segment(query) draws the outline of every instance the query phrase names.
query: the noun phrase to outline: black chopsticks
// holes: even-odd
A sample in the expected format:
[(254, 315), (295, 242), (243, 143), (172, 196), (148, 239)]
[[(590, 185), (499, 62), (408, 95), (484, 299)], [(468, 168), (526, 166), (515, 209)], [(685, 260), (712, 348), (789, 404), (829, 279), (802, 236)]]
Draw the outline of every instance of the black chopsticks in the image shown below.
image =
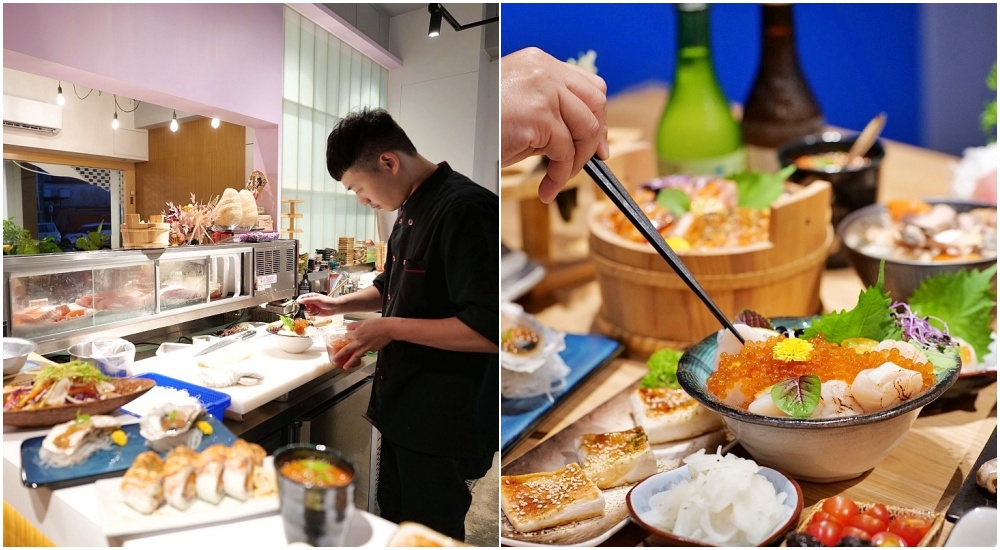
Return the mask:
[(724, 327), (730, 331), (741, 343), (745, 343), (744, 339), (720, 309), (702, 288), (673, 250), (669, 246), (646, 215), (602, 160), (595, 156), (584, 165), (584, 170), (607, 195), (659, 254), (708, 308)]

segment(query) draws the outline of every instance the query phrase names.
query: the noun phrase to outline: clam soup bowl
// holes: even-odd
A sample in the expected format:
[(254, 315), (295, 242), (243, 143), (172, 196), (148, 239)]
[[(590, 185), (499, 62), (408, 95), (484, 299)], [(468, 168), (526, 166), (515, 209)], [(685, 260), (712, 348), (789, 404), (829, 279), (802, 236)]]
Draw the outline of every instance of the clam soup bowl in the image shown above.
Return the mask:
[[(676, 469), (652, 475), (630, 489), (626, 497), (626, 502), (630, 516), (634, 522), (648, 532), (657, 544), (668, 546), (715, 546), (709, 543), (680, 536), (664, 530), (650, 522), (652, 511), (650, 500), (654, 495), (665, 492), (682, 481), (691, 479), (687, 465)], [(761, 467), (759, 473), (771, 482), (777, 493), (785, 492), (787, 496), (783, 506), (787, 507), (790, 514), (762, 541), (756, 546), (771, 546), (797, 525), (803, 506), (803, 497), (800, 486), (791, 477), (771, 468)]]
[(304, 352), (311, 348), (314, 342), (313, 338), (308, 335), (294, 335), (277, 333), (273, 335), (276, 339), (277, 344), (279, 348), (288, 353), (295, 354), (299, 354)]
[[(820, 419), (803, 419), (762, 416), (727, 405), (707, 389), (707, 377), (717, 369), (713, 359), (717, 348), (717, 332), (685, 351), (677, 368), (678, 380), (683, 389), (703, 405), (721, 415), (727, 427), (758, 464), (780, 470), (799, 480), (824, 483), (853, 479), (872, 469), (901, 442), (922, 408), (941, 396), (958, 378), (960, 368), (957, 354), (954, 368), (938, 375), (933, 386), (921, 395), (890, 408), (858, 416)], [(806, 328), (818, 317), (772, 318), (773, 325), (793, 328)]]
[[(873, 204), (850, 213), (836, 226), (836, 231), (842, 242), (848, 258), (863, 283), (867, 286), (874, 285), (878, 277), (880, 261), (885, 260), (884, 275), (884, 285), (892, 300), (906, 302), (925, 278), (966, 269), (983, 270), (996, 263), (996, 257), (948, 261), (925, 261), (886, 257), (864, 251), (863, 236), (866, 228), (881, 225), (888, 215), (887, 207), (883, 204)], [(995, 208), (995, 205), (960, 199), (922, 199), (930, 205), (945, 204), (951, 206), (959, 213), (966, 212), (978, 208)]]

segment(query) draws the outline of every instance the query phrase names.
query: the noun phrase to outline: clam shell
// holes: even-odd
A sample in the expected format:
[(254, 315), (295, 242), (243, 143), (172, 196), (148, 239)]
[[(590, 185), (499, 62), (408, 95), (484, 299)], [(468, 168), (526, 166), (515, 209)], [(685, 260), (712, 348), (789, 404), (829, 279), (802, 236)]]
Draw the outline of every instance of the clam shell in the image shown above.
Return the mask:
[(114, 417), (106, 415), (91, 415), (88, 421), (80, 426), (84, 429), (77, 429), (68, 436), (68, 444), (64, 447), (56, 445), (56, 439), (63, 435), (73, 426), (77, 425), (76, 419), (54, 426), (48, 433), (42, 443), (41, 447), (54, 455), (71, 456), (77, 452), (80, 447), (86, 440), (89, 434), (95, 430), (117, 428), (121, 425)]

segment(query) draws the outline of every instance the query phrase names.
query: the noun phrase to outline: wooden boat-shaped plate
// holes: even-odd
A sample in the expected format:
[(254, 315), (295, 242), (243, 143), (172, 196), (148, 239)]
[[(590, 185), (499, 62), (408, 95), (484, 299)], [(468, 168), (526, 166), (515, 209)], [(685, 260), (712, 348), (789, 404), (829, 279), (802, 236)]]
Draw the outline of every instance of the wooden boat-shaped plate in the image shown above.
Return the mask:
[(145, 378), (117, 378), (110, 381), (116, 385), (116, 392), (119, 396), (113, 398), (79, 404), (73, 404), (28, 411), (4, 411), (2, 417), (2, 424), (19, 427), (49, 427), (72, 420), (77, 417), (77, 413), (91, 415), (108, 414), (144, 394), (156, 385), (155, 381)]

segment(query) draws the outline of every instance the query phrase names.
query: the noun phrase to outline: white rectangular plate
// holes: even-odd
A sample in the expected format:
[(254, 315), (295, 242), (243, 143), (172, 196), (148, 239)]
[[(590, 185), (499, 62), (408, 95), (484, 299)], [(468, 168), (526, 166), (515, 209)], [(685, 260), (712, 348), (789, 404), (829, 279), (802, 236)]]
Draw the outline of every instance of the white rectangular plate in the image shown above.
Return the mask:
[[(120, 488), (122, 477), (95, 481), (101, 519), (101, 526), (105, 535), (109, 537), (151, 533), (227, 521), (261, 515), (269, 515), (279, 510), (279, 501), (277, 492), (263, 497), (256, 497), (243, 502), (226, 495), (218, 505), (196, 498), (189, 508), (183, 511), (166, 504), (151, 514), (142, 514), (125, 503)], [(265, 457), (264, 467), (273, 469), (272, 457)]]

